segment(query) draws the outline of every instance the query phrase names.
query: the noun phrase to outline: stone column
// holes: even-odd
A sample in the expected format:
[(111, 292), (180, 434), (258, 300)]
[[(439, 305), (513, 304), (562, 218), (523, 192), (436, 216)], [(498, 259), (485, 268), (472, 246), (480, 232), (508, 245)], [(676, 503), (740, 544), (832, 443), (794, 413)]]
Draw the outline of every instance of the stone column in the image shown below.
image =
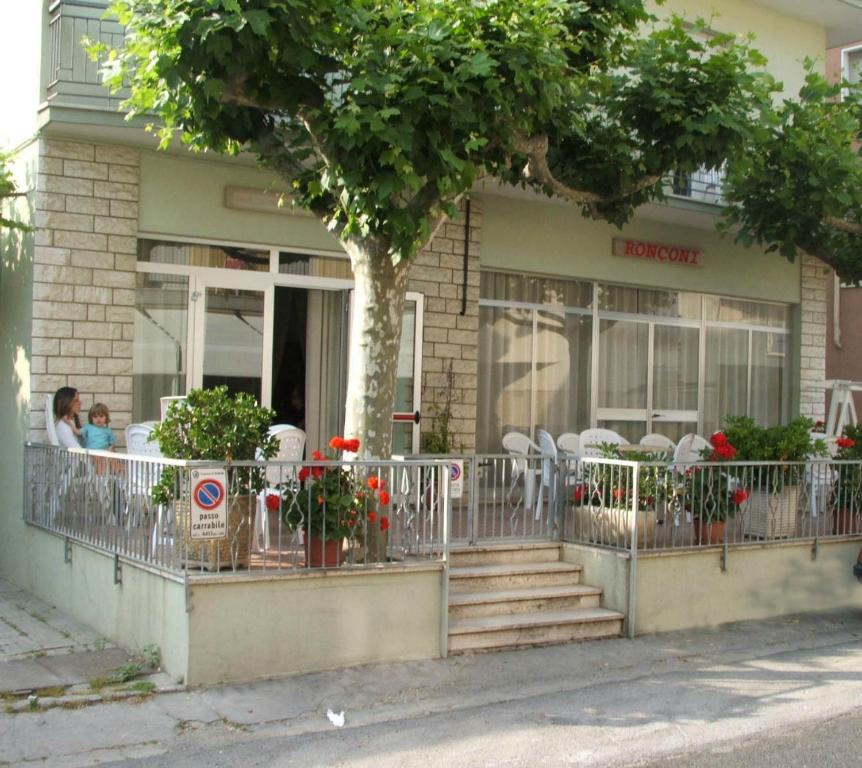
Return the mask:
[(827, 300), (828, 282), (831, 278), (831, 269), (820, 260), (806, 254), (802, 256), (801, 275), (800, 371), (800, 415), (807, 416), (815, 420), (825, 419), (824, 382), (826, 378), (826, 352)]
[(61, 386), (73, 386), (81, 392), (83, 420), (93, 402), (106, 402), (112, 413), (112, 426), (121, 442), (132, 411), (132, 366), (139, 185), (139, 152), (128, 148), (46, 138), (40, 142), (35, 218), (36, 225), (33, 276), (33, 348), (31, 390), (31, 439), (44, 440), (44, 398)]
[[(455, 451), (474, 451), (476, 442), (476, 413), (479, 299), (479, 263), (481, 232), (481, 205), (473, 199), (470, 205), (470, 229), (467, 258), (468, 269), (465, 286), (464, 261), (466, 221), (464, 203), (459, 218), (445, 224), (411, 267), (409, 289), (425, 294), (422, 394), (422, 434), (432, 429), (432, 416), (442, 408), (451, 389), (450, 428), (453, 434)], [(462, 300), (466, 289), (466, 311), (462, 314)]]

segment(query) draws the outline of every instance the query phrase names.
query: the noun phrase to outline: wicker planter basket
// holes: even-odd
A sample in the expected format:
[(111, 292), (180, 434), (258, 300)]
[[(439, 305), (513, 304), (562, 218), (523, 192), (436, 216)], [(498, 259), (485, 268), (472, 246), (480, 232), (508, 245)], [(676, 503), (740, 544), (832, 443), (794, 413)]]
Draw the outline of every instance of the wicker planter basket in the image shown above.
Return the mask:
[(749, 537), (766, 538), (794, 537), (797, 532), (797, 515), (801, 491), (799, 485), (786, 485), (778, 492), (755, 490), (750, 493), (747, 504), (746, 525), (745, 532)]
[(255, 495), (228, 496), (228, 538), (213, 540), (191, 540), (190, 535), (190, 502), (176, 502), (174, 506), (178, 535), (182, 537), (186, 554), (185, 562), (188, 567), (201, 567), (207, 570), (218, 570), (228, 568), (244, 568), (248, 566), (250, 549), (250, 528), (257, 501)]

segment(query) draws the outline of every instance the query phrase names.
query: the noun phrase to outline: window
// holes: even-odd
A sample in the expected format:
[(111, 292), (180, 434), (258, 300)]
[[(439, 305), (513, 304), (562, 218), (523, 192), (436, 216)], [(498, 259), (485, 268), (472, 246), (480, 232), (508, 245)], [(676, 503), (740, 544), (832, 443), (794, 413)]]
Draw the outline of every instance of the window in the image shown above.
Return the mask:
[(533, 436), (538, 427), (555, 434), (598, 426), (612, 428), (634, 442), (647, 432), (659, 432), (675, 440), (687, 432), (709, 433), (718, 428), (724, 415), (750, 415), (762, 424), (778, 423), (789, 418), (789, 306), (705, 295), (545, 277), (486, 272), (481, 273), (477, 446), (484, 452), (499, 452), (502, 435), (514, 429)]

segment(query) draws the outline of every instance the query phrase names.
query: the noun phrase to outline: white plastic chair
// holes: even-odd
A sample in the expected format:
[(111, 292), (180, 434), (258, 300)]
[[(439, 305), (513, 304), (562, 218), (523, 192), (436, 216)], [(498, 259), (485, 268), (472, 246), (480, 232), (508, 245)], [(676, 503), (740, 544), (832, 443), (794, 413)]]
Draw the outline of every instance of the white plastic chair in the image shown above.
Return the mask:
[[(542, 490), (539, 497), (536, 513), (536, 519), (540, 518), (543, 493), (544, 488), (548, 489), (549, 502), (552, 510), (555, 508), (554, 504), (557, 490), (554, 480), (553, 465), (559, 466), (559, 456), (557, 447), (559, 440), (555, 443), (552, 435), (545, 430), (539, 428), (537, 435), (541, 452), (545, 456), (550, 456), (549, 460), (543, 457), (541, 474), (542, 482)], [(577, 481), (576, 471), (568, 471), (570, 465), (567, 464), (567, 469), (563, 481), (566, 486), (574, 486)]]
[(151, 423), (141, 423), (137, 424), (129, 424), (125, 429), (126, 453), (133, 455), (138, 455), (162, 458), (163, 456), (157, 441), (149, 441), (149, 438), (152, 433), (154, 428)]
[[(130, 462), (127, 466), (127, 513), (129, 525), (137, 526), (143, 521), (139, 515), (149, 515), (155, 510), (155, 515), (152, 521), (152, 535), (151, 546), (154, 553), (161, 543), (165, 547), (173, 542), (164, 537), (160, 540), (160, 531), (163, 527), (163, 509), (159, 506), (154, 509), (151, 493), (161, 478), (163, 466), (150, 462)], [(158, 442), (148, 440), (154, 429), (154, 422), (128, 424), (125, 429), (126, 454), (154, 458), (164, 458)]]
[(540, 467), (530, 466), (526, 457), (528, 456), (540, 454), (542, 449), (526, 435), (516, 431), (505, 433), (502, 442), (504, 450), (512, 456), (512, 489), (520, 476), (524, 476), (524, 497), (525, 509), (533, 509), (537, 478), (541, 482), (542, 469)]
[(49, 394), (45, 396), (44, 411), (45, 409), (45, 424), (48, 440), (51, 445), (59, 447), (60, 445), (56, 430), (55, 419), (53, 411), (53, 404), (54, 396)]
[(556, 443), (559, 450), (571, 454), (578, 455), (580, 448), (580, 436), (576, 433), (566, 432), (558, 435)]
[(649, 433), (640, 439), (639, 444), (646, 447), (652, 447), (661, 449), (666, 451), (668, 456), (672, 455), (676, 449), (676, 444), (669, 438), (664, 435), (657, 433)]
[[(257, 550), (270, 547), (270, 536), (266, 503), (266, 496), (270, 493), (279, 493), (273, 486), (288, 480), (296, 479), (297, 473), (295, 466), (283, 466), (271, 465), (266, 468), (266, 482), (267, 486), (258, 496), (258, 500), (253, 528), (254, 534), (254, 545)], [(275, 437), (278, 442), (278, 450), (271, 460), (276, 461), (294, 461), (298, 462), (303, 459), (306, 439), (306, 433), (302, 430), (291, 425), (280, 424), (269, 427), (268, 434)], [(259, 454), (258, 461), (263, 458)]]
[(703, 452), (713, 448), (708, 440), (699, 435), (692, 433), (685, 435), (681, 438), (674, 451), (673, 458), (673, 465), (679, 465), (688, 464), (703, 461)]
[(600, 446), (603, 444), (627, 445), (628, 441), (616, 432), (612, 430), (601, 428), (594, 428), (585, 430), (580, 434), (579, 445), (579, 455), (583, 457), (602, 458), (603, 454)]

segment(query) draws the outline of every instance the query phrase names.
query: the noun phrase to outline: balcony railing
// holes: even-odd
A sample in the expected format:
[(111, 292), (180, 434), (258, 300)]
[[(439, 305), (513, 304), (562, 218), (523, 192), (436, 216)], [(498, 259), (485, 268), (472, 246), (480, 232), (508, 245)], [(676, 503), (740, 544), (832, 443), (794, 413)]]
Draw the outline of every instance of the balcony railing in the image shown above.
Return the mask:
[(672, 196), (715, 205), (724, 205), (723, 186), (725, 175), (723, 169), (707, 169), (703, 168), (691, 173), (677, 172), (667, 178), (666, 194)]
[(55, 105), (112, 111), (116, 111), (124, 98), (122, 94), (114, 96), (102, 85), (100, 73), (101, 62), (91, 60), (84, 46), (84, 40), (98, 41), (112, 47), (120, 47), (124, 38), (124, 28), (116, 21), (104, 18), (107, 4), (106, 0), (56, 0), (49, 6), (50, 54), (46, 99), (51, 105)]

